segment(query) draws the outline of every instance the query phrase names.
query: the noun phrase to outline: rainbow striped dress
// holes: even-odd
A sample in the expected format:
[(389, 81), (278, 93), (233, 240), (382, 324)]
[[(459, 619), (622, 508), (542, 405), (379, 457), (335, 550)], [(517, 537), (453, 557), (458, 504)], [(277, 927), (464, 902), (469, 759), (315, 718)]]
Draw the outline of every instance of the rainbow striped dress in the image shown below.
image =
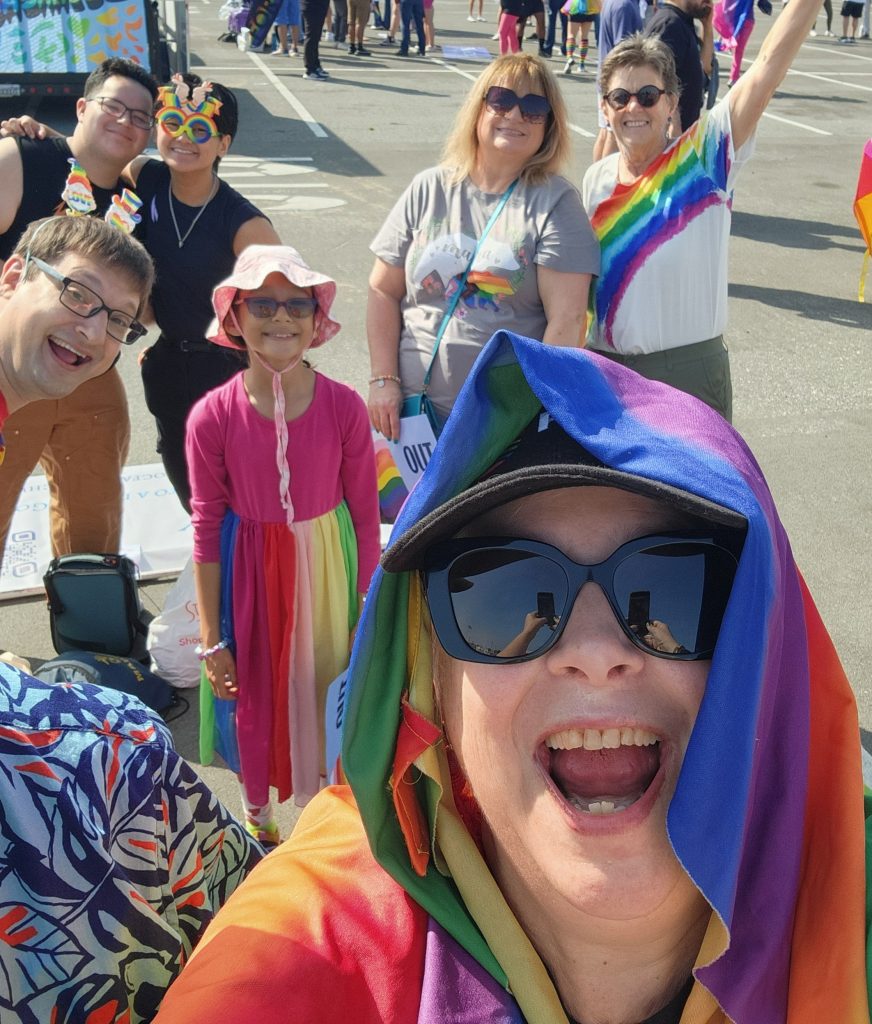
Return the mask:
[(350, 632), (358, 621), (358, 593), (365, 593), (380, 552), (378, 496), (369, 421), (362, 399), (350, 388), (317, 374), (313, 402), (302, 415), (288, 423), (288, 456), (295, 521), (289, 529), (279, 497), (274, 423), (253, 410), (240, 374), (202, 398), (188, 419), (187, 454), (192, 487), (195, 562), (220, 562), (222, 637), (230, 640), (237, 664), (240, 697), (235, 701), (216, 701), (206, 683), (200, 687), (200, 758), (208, 765), (216, 749), (232, 769), (242, 774), (248, 799), (263, 806), (269, 802), (269, 786), (277, 788), (280, 802), (292, 796), (302, 806), (318, 791), (323, 771), (323, 719), (326, 688), (348, 663)]

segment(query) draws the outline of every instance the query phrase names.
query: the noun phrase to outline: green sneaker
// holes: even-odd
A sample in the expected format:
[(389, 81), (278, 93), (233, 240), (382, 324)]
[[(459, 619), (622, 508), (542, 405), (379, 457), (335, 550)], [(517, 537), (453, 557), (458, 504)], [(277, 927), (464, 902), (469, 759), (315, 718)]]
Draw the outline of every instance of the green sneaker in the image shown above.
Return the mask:
[(281, 841), (277, 824), (272, 820), (265, 825), (259, 825), (256, 823), (246, 820), (245, 825), (246, 830), (250, 836), (260, 843), (265, 849), (270, 850), (280, 845)]

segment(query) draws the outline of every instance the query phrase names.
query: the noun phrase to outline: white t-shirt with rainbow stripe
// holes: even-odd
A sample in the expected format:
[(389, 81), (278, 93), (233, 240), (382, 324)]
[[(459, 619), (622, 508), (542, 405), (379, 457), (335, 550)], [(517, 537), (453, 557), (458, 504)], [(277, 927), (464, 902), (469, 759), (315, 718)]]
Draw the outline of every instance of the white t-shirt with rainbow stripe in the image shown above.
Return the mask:
[(725, 332), (727, 319), (728, 252), (734, 182), (739, 170), (754, 152), (754, 135), (736, 153), (732, 144), (729, 105), (727, 97), (706, 112), (655, 161), (631, 187), (618, 184), (618, 153), (591, 165), (583, 180), (583, 202), (601, 246), (601, 273), (596, 282), (595, 313), (589, 336), (590, 348), (630, 355), (658, 352), (710, 339)]

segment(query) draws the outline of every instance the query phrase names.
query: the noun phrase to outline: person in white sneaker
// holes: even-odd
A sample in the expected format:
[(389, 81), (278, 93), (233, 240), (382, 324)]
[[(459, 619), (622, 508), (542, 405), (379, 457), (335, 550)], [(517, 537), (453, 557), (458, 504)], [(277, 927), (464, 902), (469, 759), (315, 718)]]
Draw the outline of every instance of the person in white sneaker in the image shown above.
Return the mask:
[(326, 79), (330, 76), (321, 66), (319, 47), (323, 28), (329, 5), (329, 0), (301, 0), (301, 11), (303, 20), (305, 37), (304, 50), (305, 69), (303, 77), (308, 79), (321, 80)]
[(283, 56), (299, 56), (300, 27), (301, 23), (300, 0), (284, 0), (274, 22), (280, 45), (272, 54)]

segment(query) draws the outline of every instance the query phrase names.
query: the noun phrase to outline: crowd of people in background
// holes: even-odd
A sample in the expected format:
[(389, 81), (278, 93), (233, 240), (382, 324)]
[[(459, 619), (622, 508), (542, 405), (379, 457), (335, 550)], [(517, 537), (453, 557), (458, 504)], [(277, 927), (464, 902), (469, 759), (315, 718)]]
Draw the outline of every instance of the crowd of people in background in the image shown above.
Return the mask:
[[(826, 944), (839, 964), (839, 1018), (859, 1022), (858, 928), (834, 931), (806, 900), (861, 888), (859, 807), (831, 864), (813, 838), (837, 826), (831, 789), (785, 803), (782, 832), (763, 828), (790, 744), (757, 748), (760, 725), (749, 709), (735, 730), (709, 711), (744, 671), (744, 707), (767, 701), (766, 727), (785, 716), (812, 771), (860, 793), (848, 759), (832, 767), (807, 733), (801, 710), (832, 686), (831, 729), (855, 730), (843, 677), (812, 662), (831, 657), (760, 480), (750, 486), (749, 456), (732, 430), (732, 388), (727, 343), (727, 263), (734, 182), (754, 151), (756, 126), (809, 31), (819, 0), (789, 0), (748, 67), (742, 62), (754, 10), (717, 22), (711, 0), (666, 0), (647, 17), (636, 0), (500, 0), (499, 56), (484, 68), (458, 110), (438, 163), (413, 177), (372, 241), (366, 324), (371, 370), (367, 399), (312, 368), (307, 354), (339, 333), (331, 268), (312, 268), (263, 213), (218, 176), (240, 123), (233, 91), (188, 73), (160, 86), (133, 63), (108, 60), (89, 77), (68, 139), (27, 117), (5, 122), (0, 157), (0, 456), (0, 555), (20, 487), (38, 462), (50, 478), (54, 553), (118, 550), (129, 415), (115, 360), (153, 324), (160, 335), (139, 359), (166, 475), (192, 521), (194, 576), (200, 616), (200, 760), (218, 753), (240, 781), (239, 824), (173, 751), (164, 725), (135, 702), (75, 684), (58, 691), (0, 663), (4, 830), (0, 892), (28, 934), (0, 948), (7, 1006), (23, 1021), (150, 1020), (221, 903), (243, 883), (161, 1011), (165, 1022), (207, 1019), (232, 1005), (240, 1020), (287, 1019), (287, 996), (325, 1020), (485, 1019), (544, 1021), (627, 1020), (676, 1024), (690, 1005), (701, 1022), (774, 1021)], [(379, 507), (371, 428), (395, 441), (411, 408), (425, 411), (441, 444), (379, 569)], [(364, 58), (370, 6), (361, 1), (283, 0), (276, 18), (276, 55), (305, 54), (305, 76), (321, 80), (322, 26)], [(588, 70), (591, 32), (597, 32), (600, 133), (582, 183), (567, 178), (571, 145), (566, 106), (549, 58), (559, 44), (564, 74)], [(353, 708), (342, 759), (353, 787), (326, 796), (326, 687), (350, 666)], [(375, 14), (400, 57), (436, 47), (432, 0), (404, 0)], [(621, 920), (609, 935), (621, 953), (602, 985), (588, 971), (604, 952), (592, 923), (616, 900), (666, 943), (653, 964)], [(731, 808), (721, 842), (705, 835), (687, 809), (715, 797), (695, 729), (712, 752), (741, 749), (717, 803)], [(315, 807), (299, 846), (247, 884), (243, 878), (281, 840), (271, 798)], [(621, 691), (620, 707), (560, 725), (571, 681), (583, 676)], [(33, 935), (102, 953), (48, 977)], [(766, 940), (754, 939), (757, 882), (783, 868)], [(737, 51), (725, 96), (713, 89), (715, 28)], [(592, 819), (621, 814), (639, 847), (627, 856)], [(746, 578), (752, 556), (773, 565), (774, 612)], [(727, 874), (747, 887), (730, 903), (708, 864), (726, 842)], [(646, 424), (644, 461), (624, 469), (641, 442), (611, 410), (619, 405)], [(810, 640), (796, 655), (781, 633), (804, 609)], [(479, 446), (454, 446), (455, 403), (470, 376), (461, 415)], [(268, 904), (287, 862), (300, 903)], [(764, 620), (776, 631), (754, 648), (760, 677), (748, 675), (748, 636)], [(355, 926), (385, 902), (397, 931)], [(558, 877), (561, 856), (585, 886), (600, 872), (588, 898)], [(353, 911), (329, 887), (350, 864)], [(539, 55), (521, 52), (527, 20), (535, 22)], [(502, 791), (505, 782), (530, 803), (520, 816)], [(778, 983), (747, 981), (754, 958)], [(784, 698), (786, 683), (803, 687), (799, 706)], [(141, 155), (154, 130), (160, 160)], [(28, 831), (33, 814), (46, 826), (43, 840)], [(655, 696), (632, 690), (647, 673)]]
[[(755, 24), (754, 3), (747, 0), (692, 1), (681, 0), (561, 0), (533, 0), (498, 0), (497, 29), (491, 39), (498, 42), (500, 55), (521, 51), (525, 39), (536, 42), (539, 57), (552, 58), (559, 24), (560, 30), (559, 54), (565, 59), (564, 74), (586, 70), (591, 36), (596, 42), (598, 61), (600, 65), (616, 40), (622, 39), (602, 23), (617, 20), (625, 26), (623, 34), (631, 34), (625, 19), (632, 18), (636, 31), (653, 19), (651, 30), (663, 35), (665, 29), (682, 36), (682, 24), (676, 22), (676, 9), (690, 16), (685, 29), (696, 37), (696, 45), (702, 49), (702, 67), (707, 89), (712, 75), (718, 72), (712, 65), (715, 48), (730, 57), (729, 86), (735, 83), (741, 74), (744, 51)], [(378, 37), (377, 46), (394, 47), (400, 38), (399, 56), (408, 56), (413, 23), (418, 36), (418, 56), (423, 56), (441, 48), (435, 42), (435, 0), (386, 1), (383, 13), (377, 0), (361, 0), (354, 10), (354, 21), (349, 21), (349, 0), (329, 0), (319, 27), (312, 23), (307, 29), (300, 0), (283, 0), (273, 22), (273, 29), (258, 49), (277, 56), (301, 56), (300, 42), (309, 36), (312, 49), (306, 57), (304, 78), (329, 79), (317, 55), (321, 41), (356, 56), (372, 56), (374, 52), (366, 47), (364, 33), (369, 26)], [(843, 23), (839, 43), (850, 43), (869, 38), (869, 0), (844, 0), (839, 13)], [(825, 36), (834, 38), (832, 0), (824, 0)], [(484, 0), (479, 0), (477, 17), (474, 13), (475, 0), (471, 0), (467, 21), (485, 23)], [(763, 14), (772, 15), (772, 0), (757, 0), (756, 6)], [(232, 41), (238, 38), (237, 30), (231, 29), (220, 38)], [(246, 7), (230, 16), (238, 26)], [(809, 36), (817, 37), (816, 19), (809, 29)], [(530, 22), (534, 31), (524, 36)], [(716, 41), (711, 32), (712, 25), (719, 37)]]

